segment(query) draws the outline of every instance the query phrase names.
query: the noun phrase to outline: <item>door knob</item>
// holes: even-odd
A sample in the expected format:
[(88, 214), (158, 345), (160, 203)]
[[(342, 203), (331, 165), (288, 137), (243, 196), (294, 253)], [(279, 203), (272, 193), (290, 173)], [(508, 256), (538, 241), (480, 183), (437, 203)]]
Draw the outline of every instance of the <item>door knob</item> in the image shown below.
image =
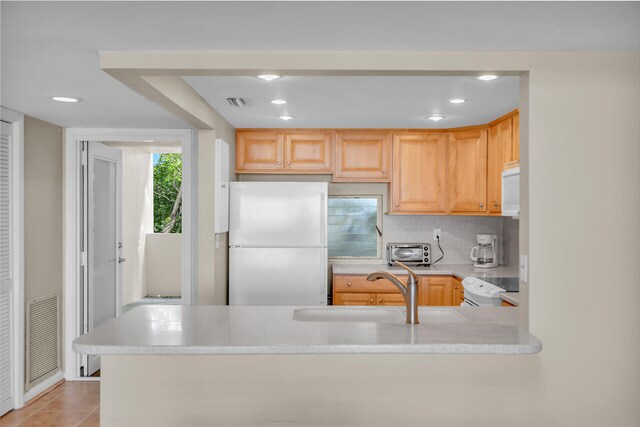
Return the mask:
[(126, 258), (122, 257), (118, 257), (118, 263), (124, 263), (126, 260)]

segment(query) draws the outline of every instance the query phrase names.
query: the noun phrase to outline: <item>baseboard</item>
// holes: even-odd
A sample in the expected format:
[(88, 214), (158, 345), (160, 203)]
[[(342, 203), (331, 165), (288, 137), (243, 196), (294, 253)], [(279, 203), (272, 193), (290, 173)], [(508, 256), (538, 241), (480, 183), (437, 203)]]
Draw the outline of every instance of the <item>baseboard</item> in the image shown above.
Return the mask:
[(40, 394), (57, 385), (59, 382), (64, 381), (64, 374), (61, 370), (50, 377), (40, 383), (36, 385), (27, 392), (24, 397), (25, 406), (29, 404), (31, 400), (39, 396)]

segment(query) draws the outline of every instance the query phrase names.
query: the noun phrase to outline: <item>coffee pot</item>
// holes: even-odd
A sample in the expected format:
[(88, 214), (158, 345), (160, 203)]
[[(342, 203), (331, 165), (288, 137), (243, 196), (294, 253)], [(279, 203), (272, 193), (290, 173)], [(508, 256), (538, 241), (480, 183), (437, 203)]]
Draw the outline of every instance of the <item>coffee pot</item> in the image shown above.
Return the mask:
[(498, 251), (498, 235), (482, 234), (476, 235), (478, 245), (472, 248), (470, 255), (471, 259), (475, 262), (473, 267), (484, 268), (490, 268), (499, 266)]

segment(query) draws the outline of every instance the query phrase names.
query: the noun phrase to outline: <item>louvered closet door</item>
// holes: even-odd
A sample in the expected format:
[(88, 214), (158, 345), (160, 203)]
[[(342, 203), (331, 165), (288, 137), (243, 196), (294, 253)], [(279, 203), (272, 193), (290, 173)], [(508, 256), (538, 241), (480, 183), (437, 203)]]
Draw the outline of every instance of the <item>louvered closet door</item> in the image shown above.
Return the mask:
[(11, 217), (13, 201), (11, 191), (11, 125), (1, 121), (0, 154), (0, 416), (12, 409), (14, 401), (13, 396), (13, 334), (12, 315), (13, 281), (11, 268), (12, 264), (12, 246)]

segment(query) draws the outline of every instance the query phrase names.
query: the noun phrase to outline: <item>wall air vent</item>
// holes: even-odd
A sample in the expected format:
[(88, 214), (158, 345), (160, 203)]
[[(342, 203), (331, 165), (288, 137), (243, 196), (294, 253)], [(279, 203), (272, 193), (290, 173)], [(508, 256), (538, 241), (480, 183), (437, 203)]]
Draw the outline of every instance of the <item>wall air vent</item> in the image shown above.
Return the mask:
[(59, 308), (59, 295), (56, 293), (48, 296), (34, 299), (28, 301), (26, 307), (26, 391), (54, 374), (61, 369), (60, 327)]
[(226, 98), (227, 102), (233, 107), (238, 108), (248, 107), (252, 106), (252, 100), (248, 98), (234, 97), (228, 97), (230, 98)]

